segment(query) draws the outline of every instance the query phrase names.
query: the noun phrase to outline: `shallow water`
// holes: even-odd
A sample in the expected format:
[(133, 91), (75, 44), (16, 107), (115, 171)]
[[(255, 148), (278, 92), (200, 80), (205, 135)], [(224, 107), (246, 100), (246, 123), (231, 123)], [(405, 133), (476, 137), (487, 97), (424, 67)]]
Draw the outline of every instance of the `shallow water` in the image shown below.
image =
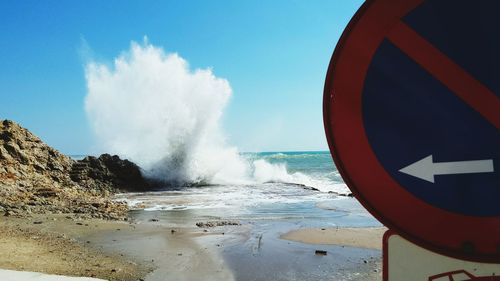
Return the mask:
[(308, 190), (301, 186), (275, 183), (256, 186), (218, 186), (187, 188), (171, 191), (125, 194), (117, 195), (116, 200), (126, 201), (133, 207), (140, 207), (145, 211), (132, 211), (132, 216), (140, 220), (155, 218), (159, 218), (163, 221), (173, 225), (184, 225), (211, 219), (225, 219), (245, 221), (289, 221), (300, 222), (301, 227), (327, 226), (354, 227), (381, 226), (354, 198)]
[[(310, 227), (359, 227), (382, 226), (353, 198), (307, 190), (297, 186), (287, 186), (288, 192), (284, 193), (276, 189), (272, 193), (269, 189), (248, 191), (236, 195), (220, 194), (221, 188), (213, 187), (203, 190), (190, 188), (176, 191), (133, 195), (134, 200), (151, 203), (157, 207), (144, 210), (131, 211), (131, 216), (134, 220), (146, 222), (154, 218), (159, 220), (157, 223), (173, 227), (195, 227), (196, 222), (222, 219), (239, 221), (243, 226), (227, 226), (209, 230), (209, 232), (224, 233), (225, 235), (208, 235), (194, 238), (201, 245), (212, 245), (221, 256), (237, 281), (259, 280), (366, 280), (380, 269), (381, 251), (331, 245), (312, 245), (284, 240), (280, 236), (294, 229)], [(328, 251), (326, 256), (314, 255), (317, 249)], [(173, 208), (166, 203), (175, 201), (177, 208)], [(225, 200), (217, 200), (219, 194)]]
[[(208, 230), (208, 233), (218, 233), (218, 235), (203, 235), (193, 239), (201, 245), (214, 247), (237, 280), (365, 280), (380, 268), (381, 254), (379, 250), (363, 249), (331, 245), (312, 245), (284, 240), (279, 237), (292, 230), (313, 227), (377, 227), (382, 225), (362, 207), (355, 198), (344, 196), (330, 192), (320, 192), (334, 190), (341, 193), (348, 193), (347, 189), (334, 168), (329, 154), (320, 152), (316, 153), (264, 153), (244, 155), (251, 161), (257, 159), (264, 160), (273, 165), (286, 164), (287, 172), (284, 179), (301, 180), (302, 185), (297, 182), (283, 181), (236, 185), (216, 185), (197, 187), (183, 187), (155, 192), (119, 194), (115, 199), (127, 202), (134, 210), (130, 214), (133, 220), (146, 223), (152, 219), (158, 219), (155, 223), (170, 227), (195, 227), (196, 223), (214, 220), (237, 220), (243, 226), (227, 226)], [(329, 252), (326, 256), (314, 255), (317, 248)]]
[[(244, 281), (251, 280), (304, 280), (365, 280), (376, 271), (380, 270), (380, 258), (381, 254), (379, 250), (364, 249), (331, 245), (313, 245), (279, 239), (279, 237), (291, 229), (295, 229), (300, 225), (289, 221), (258, 222), (254, 224), (248, 239), (227, 245), (221, 250), (226, 262), (233, 271), (236, 280)], [(326, 256), (314, 254), (317, 249), (327, 251)]]

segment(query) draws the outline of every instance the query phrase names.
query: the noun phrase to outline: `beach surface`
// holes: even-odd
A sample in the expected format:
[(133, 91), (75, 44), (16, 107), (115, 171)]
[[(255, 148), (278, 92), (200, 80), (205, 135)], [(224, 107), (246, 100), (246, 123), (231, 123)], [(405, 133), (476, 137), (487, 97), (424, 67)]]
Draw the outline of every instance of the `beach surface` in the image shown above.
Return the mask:
[(139, 264), (118, 254), (101, 252), (96, 245), (89, 245), (91, 241), (85, 240), (85, 236), (110, 229), (125, 228), (126, 224), (99, 220), (76, 220), (60, 215), (40, 215), (30, 218), (24, 218), (0, 217), (0, 268), (12, 270), (36, 272), (59, 275), (92, 277), (111, 280), (137, 281), (151, 269), (145, 264)]
[(382, 238), (387, 228), (383, 227), (377, 227), (373, 228), (310, 228), (294, 230), (283, 235), (280, 238), (310, 244), (325, 244), (346, 246), (371, 249), (382, 249)]
[[(0, 268), (4, 269), (70, 276), (92, 277), (107, 280), (143, 280), (148, 281), (171, 280), (311, 280), (323, 276), (332, 276), (336, 280), (380, 280), (380, 251), (373, 248), (384, 229), (379, 228), (339, 229), (301, 229), (289, 232), (289, 223), (274, 223), (266, 226), (249, 223), (206, 228), (191, 226), (171, 226), (156, 219), (121, 221), (107, 221), (95, 219), (80, 220), (66, 215), (39, 215), (27, 218), (0, 217), (0, 252), (6, 253), (0, 256)], [(362, 237), (358, 245), (339, 236)], [(314, 254), (318, 248), (329, 253), (325, 257)], [(144, 212), (149, 216), (151, 212)]]
[(173, 229), (160, 225), (131, 222), (109, 221), (94, 219), (80, 220), (62, 215), (40, 215), (29, 218), (14, 218), (0, 217), (0, 252), (6, 253), (0, 256), (0, 268), (5, 269), (71, 276), (83, 276), (111, 280), (134, 281), (141, 280), (232, 280), (232, 274), (224, 267), (224, 263), (208, 245), (202, 248), (192, 238), (200, 235), (204, 231), (196, 228), (177, 228)]

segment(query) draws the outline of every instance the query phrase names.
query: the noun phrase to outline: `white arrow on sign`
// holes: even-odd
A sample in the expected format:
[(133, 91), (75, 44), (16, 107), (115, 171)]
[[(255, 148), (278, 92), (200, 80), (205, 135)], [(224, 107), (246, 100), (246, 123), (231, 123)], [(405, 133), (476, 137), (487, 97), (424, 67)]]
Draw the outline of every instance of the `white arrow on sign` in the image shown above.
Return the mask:
[(434, 183), (434, 176), (437, 175), (465, 174), (472, 173), (483, 173), (494, 172), (493, 159), (468, 161), (446, 162), (437, 163), (433, 162), (433, 156), (430, 155), (406, 167), (399, 170), (400, 172), (428, 181)]

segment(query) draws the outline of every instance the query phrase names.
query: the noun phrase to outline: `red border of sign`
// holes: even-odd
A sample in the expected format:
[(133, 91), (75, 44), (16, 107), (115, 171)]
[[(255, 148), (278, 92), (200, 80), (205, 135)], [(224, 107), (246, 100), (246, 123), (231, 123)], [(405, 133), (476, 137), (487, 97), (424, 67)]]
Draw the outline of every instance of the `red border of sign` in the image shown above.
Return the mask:
[[(351, 20), (341, 37), (330, 62), (325, 82), (323, 106), (323, 117), (328, 144), (336, 165), (343, 178), (361, 204), (385, 225), (396, 231), (406, 239), (429, 250), (461, 259), (484, 262), (500, 262), (500, 217), (479, 217), (465, 216), (437, 208), (420, 200), (400, 186), (384, 169), (374, 154), (366, 136), (362, 116), (362, 92), (366, 73), (372, 58), (378, 47), (394, 25), (398, 23), (402, 17), (422, 3), (424, 0), (367, 0)], [(475, 251), (471, 253), (462, 252), (461, 247), (466, 240), (474, 243)]]

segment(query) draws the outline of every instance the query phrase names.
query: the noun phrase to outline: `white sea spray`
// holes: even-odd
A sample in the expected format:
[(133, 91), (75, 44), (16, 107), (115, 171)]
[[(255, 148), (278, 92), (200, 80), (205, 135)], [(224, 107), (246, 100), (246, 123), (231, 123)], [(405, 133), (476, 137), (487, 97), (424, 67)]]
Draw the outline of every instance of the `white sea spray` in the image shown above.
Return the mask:
[(129, 50), (116, 57), (111, 66), (95, 61), (89, 61), (84, 68), (87, 84), (87, 94), (85, 98), (85, 108), (88, 119), (97, 139), (98, 150), (116, 154), (134, 161), (143, 169), (145, 176), (176, 185), (193, 184), (205, 184), (240, 185), (270, 182), (287, 182), (308, 185), (321, 189), (328, 188), (328, 181), (315, 180), (302, 173), (289, 173), (284, 164), (272, 164), (263, 159), (252, 160), (242, 157), (236, 147), (228, 145), (220, 124), (222, 115), (232, 94), (230, 83), (226, 79), (215, 76), (211, 69), (190, 69), (188, 62), (176, 53), (166, 53), (162, 48), (154, 46), (145, 40), (142, 44), (132, 42)]

